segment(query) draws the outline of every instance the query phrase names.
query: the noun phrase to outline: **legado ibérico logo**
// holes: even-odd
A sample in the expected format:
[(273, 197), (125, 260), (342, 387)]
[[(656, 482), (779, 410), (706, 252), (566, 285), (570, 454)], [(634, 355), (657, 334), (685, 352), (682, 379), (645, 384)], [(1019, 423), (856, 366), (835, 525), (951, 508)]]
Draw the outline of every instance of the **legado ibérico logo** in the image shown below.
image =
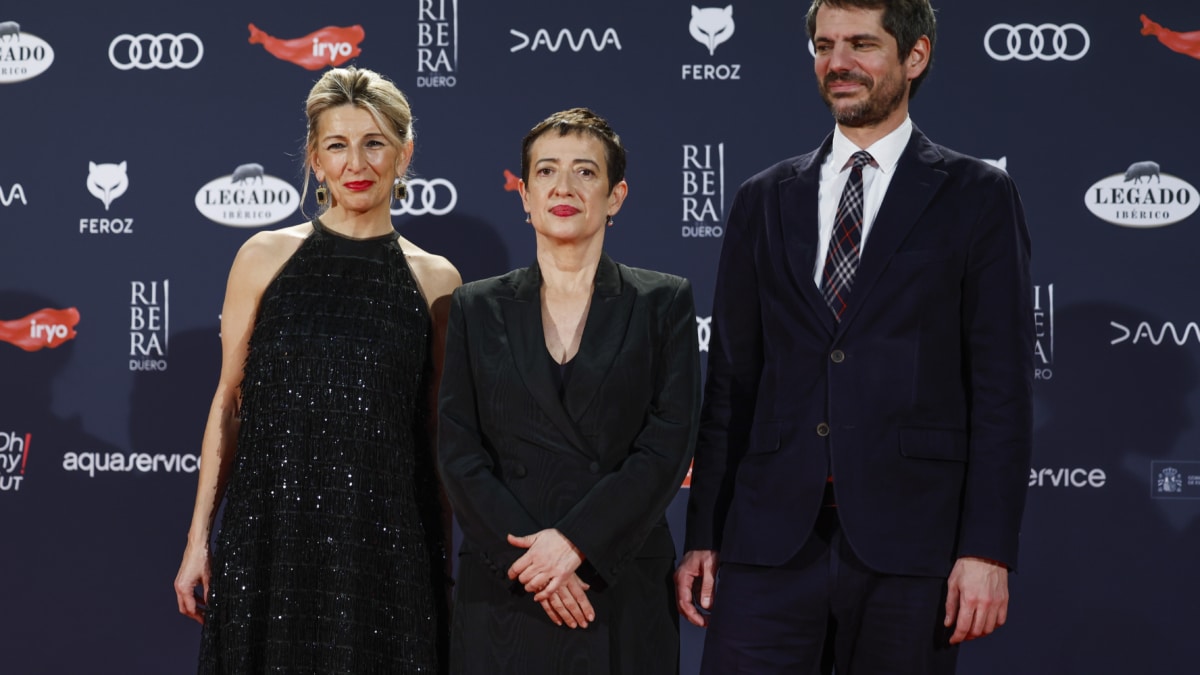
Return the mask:
[(195, 195), (195, 206), (205, 217), (219, 224), (235, 227), (260, 227), (278, 222), (292, 215), (298, 207), (300, 200), (298, 191), (288, 183), (278, 178), (266, 174), (263, 165), (256, 163), (246, 163), (236, 167), (232, 173), (209, 181)]
[(1131, 164), (1124, 173), (1111, 175), (1093, 184), (1085, 195), (1085, 205), (1097, 217), (1112, 224), (1135, 228), (1148, 228), (1165, 226), (1180, 222), (1193, 214), (1200, 205), (1200, 195), (1192, 185), (1177, 177), (1161, 172), (1159, 163), (1152, 161), (1138, 161)]
[(1200, 31), (1180, 32), (1170, 30), (1151, 20), (1144, 13), (1140, 17), (1143, 26), (1140, 34), (1144, 36), (1154, 35), (1164, 46), (1173, 51), (1200, 60)]
[(11, 491), (18, 491), (24, 478), (28, 456), (31, 444), (31, 434), (27, 433), (23, 435), (15, 431), (0, 431), (0, 492)]
[(250, 32), (249, 43), (254, 44), (261, 44), (266, 51), (279, 59), (293, 63), (309, 70), (319, 70), (328, 66), (340, 66), (361, 54), (360, 44), (366, 36), (361, 24), (347, 27), (328, 26), (300, 38), (288, 39), (276, 38), (261, 30), (252, 23), (248, 27)]
[(2, 21), (0, 25), (0, 83), (13, 83), (31, 79), (45, 72), (53, 62), (55, 52), (50, 45), (35, 35), (22, 32), (17, 21)]
[(29, 352), (38, 351), (45, 348), (53, 349), (76, 337), (76, 326), (81, 318), (79, 312), (75, 307), (63, 309), (43, 309), (16, 320), (8, 321), (0, 321), (0, 342), (7, 342)]

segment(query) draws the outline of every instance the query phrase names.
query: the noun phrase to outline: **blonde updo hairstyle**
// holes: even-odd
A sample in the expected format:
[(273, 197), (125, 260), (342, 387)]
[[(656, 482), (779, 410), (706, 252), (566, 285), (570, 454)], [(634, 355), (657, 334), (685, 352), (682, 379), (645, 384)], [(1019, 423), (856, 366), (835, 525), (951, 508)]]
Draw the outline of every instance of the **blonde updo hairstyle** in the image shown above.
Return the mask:
[[(353, 105), (368, 112), (372, 116), (384, 135), (402, 151), (414, 137), (411, 108), (403, 92), (384, 76), (372, 70), (352, 66), (345, 68), (334, 68), (326, 71), (311, 89), (306, 102), (307, 134), (304, 161), (305, 175), (302, 194), (307, 195), (308, 182), (313, 175), (312, 157), (316, 154), (318, 140), (318, 125), (321, 115), (327, 110), (344, 105)], [(403, 181), (407, 176), (398, 176)]]

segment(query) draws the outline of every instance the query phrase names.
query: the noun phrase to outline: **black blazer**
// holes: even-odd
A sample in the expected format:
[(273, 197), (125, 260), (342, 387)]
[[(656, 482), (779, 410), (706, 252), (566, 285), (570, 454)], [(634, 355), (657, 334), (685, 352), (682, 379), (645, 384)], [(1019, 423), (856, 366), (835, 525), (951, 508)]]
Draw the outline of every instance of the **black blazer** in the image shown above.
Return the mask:
[(1030, 241), (1016, 187), (1004, 172), (935, 144), (914, 128), (866, 242), (845, 315), (836, 323), (813, 280), (818, 232), (817, 202), (820, 167), (831, 146), (831, 138), (813, 152), (777, 164), (747, 181), (739, 190), (729, 216), (718, 275), (702, 425), (692, 477), (687, 549), (720, 549), (722, 561), (778, 566), (801, 549), (817, 517), (827, 476), (833, 476), (839, 518), (847, 539), (864, 562), (883, 573), (944, 576), (959, 556), (980, 556), (1014, 566), (1030, 461), (1032, 432), (1033, 311), (1029, 269)]
[(696, 326), (691, 286), (684, 278), (619, 265), (603, 254), (596, 273), (594, 292), (580, 347), (563, 399), (559, 398), (541, 323), (540, 274), (538, 264), (494, 278), (466, 284), (455, 291), (451, 303), (444, 370), (440, 389), (438, 454), (442, 477), (464, 537), (462, 552), (479, 554), (506, 585), (506, 569), (524, 552), (506, 543), (506, 534), (525, 535), (550, 527), (557, 528), (585, 554), (587, 567), (610, 585), (634, 556), (675, 556), (664, 513), (688, 468), (694, 444), (699, 412), (699, 370)]

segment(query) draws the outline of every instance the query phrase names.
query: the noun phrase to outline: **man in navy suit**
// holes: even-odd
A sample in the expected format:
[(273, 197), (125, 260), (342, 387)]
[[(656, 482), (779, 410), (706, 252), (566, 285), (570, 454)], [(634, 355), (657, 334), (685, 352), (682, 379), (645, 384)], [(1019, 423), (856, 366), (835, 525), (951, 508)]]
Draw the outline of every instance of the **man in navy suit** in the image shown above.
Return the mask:
[(1014, 568), (1031, 451), (1033, 336), (1028, 234), (1016, 187), (1004, 172), (931, 142), (910, 122), (907, 103), (930, 68), (936, 21), (928, 0), (814, 0), (807, 17), (819, 90), (838, 124), (817, 150), (772, 166), (743, 184), (730, 211), (717, 279), (705, 399), (692, 479), (685, 558), (676, 573), (679, 609), (692, 623), (707, 627), (702, 673), (734, 673), (953, 674), (958, 643), (989, 634), (1006, 621), (1009, 571)]

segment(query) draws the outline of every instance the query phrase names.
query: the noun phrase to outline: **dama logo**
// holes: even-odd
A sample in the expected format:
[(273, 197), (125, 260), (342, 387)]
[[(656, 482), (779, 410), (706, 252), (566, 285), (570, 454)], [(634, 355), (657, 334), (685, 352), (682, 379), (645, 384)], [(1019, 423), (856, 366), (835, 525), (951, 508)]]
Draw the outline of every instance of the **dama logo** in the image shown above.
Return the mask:
[(16, 320), (8, 321), (0, 321), (0, 342), (7, 342), (29, 352), (37, 351), (46, 348), (53, 349), (76, 337), (75, 327), (81, 318), (77, 309), (73, 307), (64, 309), (43, 309)]
[(327, 66), (341, 66), (351, 59), (361, 54), (360, 44), (366, 35), (361, 25), (345, 27), (329, 26), (313, 32), (303, 37), (292, 39), (278, 39), (264, 32), (251, 23), (248, 27), (250, 32), (249, 43), (262, 45), (266, 51), (279, 59), (293, 63), (309, 70), (318, 70)]
[(1140, 18), (1143, 25), (1140, 33), (1144, 36), (1151, 35), (1156, 37), (1160, 43), (1173, 51), (1200, 60), (1200, 31), (1180, 32), (1172, 31), (1153, 21), (1143, 14)]
[(2, 184), (0, 187), (0, 205), (6, 207), (19, 199), (21, 205), (27, 205), (26, 197), (22, 185), (18, 183), (12, 185), (11, 189), (6, 193)]
[(29, 33), (23, 33), (17, 21), (2, 21), (0, 25), (0, 83), (13, 83), (31, 79), (45, 72), (53, 62), (54, 52), (51, 46), (43, 40)]
[(589, 41), (595, 52), (601, 52), (610, 45), (614, 46), (618, 51), (622, 50), (618, 35), (613, 28), (605, 29), (599, 39), (591, 28), (585, 28), (579, 33), (578, 38), (569, 29), (563, 28), (558, 32), (556, 37), (552, 39), (549, 31), (539, 28), (531, 39), (528, 34), (510, 28), (510, 33), (520, 41), (510, 48), (510, 52), (516, 52), (527, 48), (532, 52), (542, 47), (556, 53), (565, 41), (570, 50), (577, 53), (582, 50)]

